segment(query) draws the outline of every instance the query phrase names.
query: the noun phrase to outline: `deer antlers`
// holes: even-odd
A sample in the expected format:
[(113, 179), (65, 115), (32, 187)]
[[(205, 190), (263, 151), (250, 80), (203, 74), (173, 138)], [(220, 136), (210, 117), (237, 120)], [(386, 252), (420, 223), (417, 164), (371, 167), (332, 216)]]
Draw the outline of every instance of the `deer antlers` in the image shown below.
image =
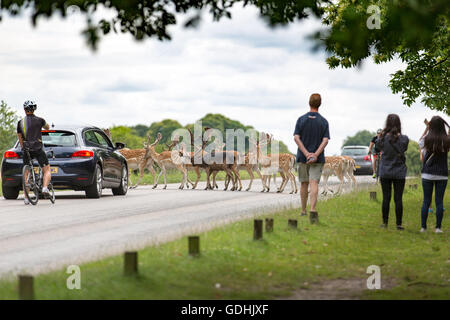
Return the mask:
[(172, 141), (170, 145), (166, 143), (165, 142), (166, 147), (167, 145), (168, 151), (172, 151), (173, 147), (175, 147), (179, 142), (179, 137), (174, 137), (174, 139)]

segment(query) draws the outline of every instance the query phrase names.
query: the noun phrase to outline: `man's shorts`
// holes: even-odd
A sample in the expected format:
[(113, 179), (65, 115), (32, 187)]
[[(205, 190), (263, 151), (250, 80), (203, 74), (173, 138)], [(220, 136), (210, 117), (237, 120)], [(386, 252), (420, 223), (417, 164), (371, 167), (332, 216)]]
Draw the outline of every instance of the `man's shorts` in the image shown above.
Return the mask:
[[(45, 152), (43, 149), (38, 150), (40, 151), (30, 151), (29, 153), (32, 159), (36, 159), (41, 167), (43, 167), (50, 164), (49, 163), (49, 162)], [(24, 151), (23, 153), (23, 157), (24, 165), (29, 163), (29, 160), (27, 155)]]
[(302, 182), (309, 182), (310, 180), (314, 180), (319, 182), (322, 174), (322, 170), (324, 165), (324, 163), (314, 163), (310, 164), (302, 163), (298, 163), (298, 173), (299, 181)]

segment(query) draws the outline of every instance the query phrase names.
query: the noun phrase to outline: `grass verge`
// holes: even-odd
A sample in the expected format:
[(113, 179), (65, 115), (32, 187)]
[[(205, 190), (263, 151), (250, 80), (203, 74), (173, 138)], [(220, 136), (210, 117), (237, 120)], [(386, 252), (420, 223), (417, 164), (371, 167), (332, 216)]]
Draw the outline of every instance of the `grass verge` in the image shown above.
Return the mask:
[[(360, 298), (373, 299), (448, 299), (450, 295), (450, 254), (448, 218), (444, 217), (444, 234), (434, 234), (435, 215), (430, 216), (428, 233), (419, 233), (422, 192), (420, 185), (417, 190), (406, 188), (404, 198), (404, 221), (405, 231), (397, 231), (394, 227), (394, 215), (391, 207), (391, 218), (388, 230), (379, 228), (381, 221), (380, 204), (381, 192), (377, 189), (378, 201), (370, 201), (367, 190), (334, 198), (319, 204), (320, 224), (311, 226), (307, 217), (299, 217), (297, 210), (288, 210), (268, 215), (275, 219), (274, 233), (265, 233), (262, 241), (252, 241), (253, 220), (244, 220), (201, 234), (201, 256), (193, 259), (187, 255), (187, 238), (139, 251), (139, 277), (123, 277), (123, 260), (121, 255), (86, 264), (81, 266), (81, 290), (67, 290), (66, 285), (67, 275), (64, 270), (37, 276), (35, 281), (36, 299), (271, 299), (289, 296), (294, 290), (310, 288), (312, 284), (334, 279), (367, 279), (366, 268), (371, 265), (378, 265), (381, 269), (381, 285), (386, 281), (395, 282), (395, 287), (389, 290), (367, 290), (360, 292)], [(0, 280), (0, 299), (17, 299), (16, 281)], [(287, 219), (299, 219), (299, 230), (287, 229)], [(444, 201), (445, 207), (450, 208), (448, 191)]]

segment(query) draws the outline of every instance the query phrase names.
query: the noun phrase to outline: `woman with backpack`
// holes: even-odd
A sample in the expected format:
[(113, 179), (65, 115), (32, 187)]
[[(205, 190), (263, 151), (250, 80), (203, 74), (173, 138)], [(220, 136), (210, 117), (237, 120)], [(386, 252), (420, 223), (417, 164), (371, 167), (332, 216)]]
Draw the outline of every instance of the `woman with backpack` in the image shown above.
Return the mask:
[(427, 123), (427, 127), (419, 142), (419, 146), (421, 150), (420, 158), (423, 163), (422, 172), (422, 182), (424, 197), (421, 213), (421, 232), (425, 232), (427, 228), (428, 211), (432, 201), (433, 187), (435, 190), (436, 218), (436, 233), (443, 233), (441, 226), (443, 215), (443, 201), (448, 179), (448, 153), (450, 146), (450, 138), (446, 131), (445, 126), (449, 127), (446, 121), (439, 116), (435, 116)]
[(402, 226), (403, 206), (402, 200), (405, 183), (406, 174), (407, 170), (405, 153), (408, 147), (409, 142), (409, 138), (401, 133), (401, 122), (399, 116), (395, 114), (389, 114), (387, 117), (385, 127), (382, 132), (376, 143), (376, 148), (381, 151), (382, 155), (379, 168), (379, 175), (383, 194), (382, 209), (382, 215), (383, 223), (380, 227), (387, 228), (389, 215), (389, 210), (392, 192), (392, 186), (394, 190), (394, 196), (396, 219), (396, 225), (398, 230), (405, 230)]

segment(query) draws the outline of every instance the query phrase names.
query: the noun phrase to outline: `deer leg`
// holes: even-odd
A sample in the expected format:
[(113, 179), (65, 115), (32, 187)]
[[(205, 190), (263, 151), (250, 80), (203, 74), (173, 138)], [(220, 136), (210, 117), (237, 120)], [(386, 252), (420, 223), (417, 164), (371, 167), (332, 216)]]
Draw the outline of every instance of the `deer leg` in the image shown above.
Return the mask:
[(139, 171), (140, 175), (138, 180), (136, 184), (135, 184), (133, 188), (137, 188), (137, 187), (141, 182), (143, 178), (145, 171), (146, 164), (143, 160), (143, 162), (139, 164)]
[(218, 186), (216, 182), (216, 177), (218, 173), (218, 171), (214, 171), (212, 175), (213, 177), (213, 189), (219, 188), (218, 187)]
[(161, 166), (161, 170), (157, 178), (157, 180), (153, 187), (154, 190), (157, 186), (159, 182), (159, 180), (163, 172), (163, 166)]
[[(225, 170), (231, 181), (233, 186), (231, 186), (233, 187), (229, 190), (234, 191), (236, 190), (236, 181), (234, 176), (233, 173), (230, 168), (226, 167), (226, 169)], [(228, 188), (228, 186), (225, 187)]]
[(128, 177), (129, 181), (130, 189), (133, 189), (134, 187), (135, 186), (131, 186), (131, 176), (133, 171), (130, 167), (129, 169), (129, 173)]
[[(270, 174), (268, 175), (264, 175), (266, 183), (266, 191), (269, 192), (270, 190), (270, 184), (271, 176)], [(267, 180), (268, 178), (268, 182)]]
[(263, 178), (263, 174), (262, 176), (261, 172), (257, 166), (254, 169), (261, 180), (263, 188), (264, 189), (260, 192), (264, 192), (265, 188), (265, 180)]
[(210, 176), (211, 172), (209, 168), (207, 168), (205, 169), (207, 178), (207, 182), (205, 190), (212, 189), (210, 185)]
[(230, 175), (225, 170), (226, 174), (225, 181), (225, 185), (224, 189), (225, 191), (227, 190), (229, 185), (232, 180)]
[(201, 176), (200, 173), (200, 168), (198, 167), (194, 167), (195, 169), (196, 175), (196, 177), (197, 175), (196, 180), (192, 188), (194, 189), (196, 188)]
[(164, 174), (164, 182), (165, 186), (162, 188), (165, 189), (167, 188), (167, 183), (166, 170), (165, 166), (163, 166), (164, 170), (163, 168)]
[(281, 171), (280, 174), (281, 175), (283, 179), (282, 184), (279, 189), (280, 193), (284, 192), (284, 188), (285, 189), (287, 184), (290, 180), (290, 178), (289, 173), (288, 173), (285, 171)]
[(153, 163), (154, 163), (152, 160), (148, 166), (148, 168), (153, 177), (154, 183), (155, 185), (156, 181), (156, 171), (154, 170)]
[(236, 183), (239, 183), (239, 188), (238, 190), (236, 185), (236, 189), (239, 191), (243, 190), (242, 189), (242, 183), (239, 171), (235, 165), (232, 170), (235, 175), (236, 181), (237, 179)]
[(215, 172), (213, 177), (214, 183), (214, 188), (218, 189), (218, 184), (216, 182), (216, 177), (219, 172), (218, 170), (217, 172)]
[[(280, 171), (280, 175), (282, 179), (282, 182), (279, 188), (277, 188), (277, 193), (279, 193), (283, 192), (284, 188), (284, 184), (285, 184), (286, 177), (284, 173), (285, 172)], [(272, 176), (273, 175), (269, 176), (269, 179), (273, 178), (272, 177)]]
[(338, 172), (340, 173), (337, 173), (337, 177), (339, 178), (340, 182), (339, 188), (338, 189), (336, 193), (336, 194), (340, 194), (341, 193), (344, 182), (344, 176), (342, 172)]
[(287, 171), (288, 180), (291, 182), (291, 190), (290, 194), (291, 194), (295, 193), (293, 192), (296, 191), (294, 187), (294, 180), (292, 178), (292, 173), (289, 171)]
[(254, 178), (254, 175), (252, 170), (250, 169), (252, 168), (246, 168), (246, 170), (248, 173), (250, 177), (250, 181), (249, 185), (246, 190), (246, 191), (250, 191), (250, 189), (251, 189)]
[(324, 189), (322, 192), (323, 195), (326, 195), (328, 192), (328, 186), (327, 182), (328, 184), (329, 174), (327, 173), (323, 175)]
[(228, 173), (225, 169), (226, 175), (225, 181), (224, 188), (223, 190), (225, 191), (227, 190), (229, 185), (232, 180), (230, 174), (229, 176), (229, 171)]

